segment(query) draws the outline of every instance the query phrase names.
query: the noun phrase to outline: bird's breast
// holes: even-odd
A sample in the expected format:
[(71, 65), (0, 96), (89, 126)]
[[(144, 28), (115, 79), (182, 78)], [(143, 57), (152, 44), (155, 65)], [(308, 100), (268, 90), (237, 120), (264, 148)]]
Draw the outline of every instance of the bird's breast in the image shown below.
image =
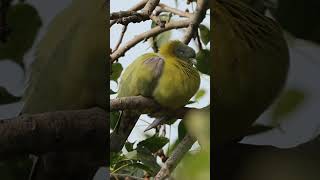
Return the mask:
[(178, 108), (183, 106), (187, 104), (188, 102), (197, 91), (199, 87), (200, 83), (200, 77), (198, 71), (194, 67), (187, 63), (182, 61), (166, 59), (162, 73), (157, 85), (154, 91), (153, 96), (155, 100), (163, 106), (171, 108)]

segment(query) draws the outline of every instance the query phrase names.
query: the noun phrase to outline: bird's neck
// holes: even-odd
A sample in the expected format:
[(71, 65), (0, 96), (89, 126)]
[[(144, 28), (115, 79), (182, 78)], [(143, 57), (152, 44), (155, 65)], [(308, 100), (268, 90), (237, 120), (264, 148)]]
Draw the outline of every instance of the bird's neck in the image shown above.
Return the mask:
[(174, 52), (173, 48), (170, 46), (166, 46), (168, 47), (163, 47), (160, 49), (159, 50), (159, 54), (164, 58), (166, 62), (170, 62), (183, 64), (190, 64), (191, 62), (189, 63), (188, 60), (184, 60), (177, 57)]

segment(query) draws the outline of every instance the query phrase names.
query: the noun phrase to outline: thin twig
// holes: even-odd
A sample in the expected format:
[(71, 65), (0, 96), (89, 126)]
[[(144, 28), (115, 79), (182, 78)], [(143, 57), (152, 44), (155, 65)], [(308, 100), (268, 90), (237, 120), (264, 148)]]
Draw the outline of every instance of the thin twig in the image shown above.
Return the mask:
[(160, 0), (149, 0), (145, 5), (141, 11), (141, 13), (139, 13), (135, 11), (123, 11), (115, 12), (111, 13), (110, 18), (111, 20), (115, 20), (114, 24), (115, 23), (126, 25), (130, 23), (138, 23), (142, 21), (145, 21), (151, 18), (153, 10), (154, 10), (159, 3)]
[[(142, 9), (148, 1), (149, 0), (143, 0), (141, 1), (137, 4), (126, 11), (137, 11)], [(116, 23), (116, 20), (111, 20), (110, 23), (110, 27)]]
[(141, 1), (134, 6), (129, 9), (129, 10), (136, 11), (143, 9), (148, 1), (149, 0), (143, 0)]
[(115, 12), (111, 13), (110, 18), (112, 20), (114, 20), (127, 17), (132, 16), (139, 15), (141, 14), (135, 11), (118, 11), (120, 12)]
[(159, 17), (159, 16), (154, 15), (150, 15), (150, 19), (158, 25), (163, 28), (165, 26), (165, 22), (162, 22), (160, 18)]
[(127, 26), (129, 25), (124, 25), (122, 29), (122, 30), (119, 40), (116, 45), (113, 51), (112, 52), (116, 51), (119, 47), (122, 42), (124, 36), (126, 31), (127, 31)]
[(188, 26), (190, 22), (189, 20), (182, 20), (180, 21), (172, 21), (166, 24), (163, 28), (159, 26), (155, 27), (150, 30), (140, 34), (136, 36), (116, 51), (111, 54), (110, 56), (111, 60), (110, 58), (111, 63), (118, 59), (120, 57), (124, 56), (125, 52), (127, 51), (140, 42), (144, 40), (159, 34), (166, 31), (173, 29), (183, 28)]
[(160, 4), (158, 5), (161, 9), (161, 11), (170, 12), (174, 14), (179, 15), (181, 17), (188, 17), (188, 18), (192, 17), (193, 14), (188, 12), (182, 11), (176, 8), (174, 8), (162, 3), (158, 3)]

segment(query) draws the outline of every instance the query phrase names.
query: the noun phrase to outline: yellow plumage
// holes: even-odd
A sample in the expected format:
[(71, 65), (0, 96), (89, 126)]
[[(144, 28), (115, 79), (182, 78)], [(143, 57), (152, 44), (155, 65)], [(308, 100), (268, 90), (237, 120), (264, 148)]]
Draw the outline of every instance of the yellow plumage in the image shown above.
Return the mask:
[[(154, 98), (159, 103), (165, 107), (174, 108), (178, 108), (184, 106), (196, 92), (198, 90), (200, 83), (200, 77), (198, 72), (192, 65), (190, 58), (194, 56), (194, 51), (189, 47), (183, 44), (179, 41), (170, 41), (159, 48), (159, 54), (153, 53), (148, 53), (139, 57), (131, 64), (126, 69), (121, 79), (118, 95), (119, 97), (140, 95)], [(159, 58), (150, 63), (145, 63), (152, 58)], [(157, 71), (162, 71), (155, 77), (154, 75)], [(154, 68), (155, 63), (161, 63), (161, 65), (157, 64)], [(178, 55), (179, 51), (181, 51), (181, 55)]]

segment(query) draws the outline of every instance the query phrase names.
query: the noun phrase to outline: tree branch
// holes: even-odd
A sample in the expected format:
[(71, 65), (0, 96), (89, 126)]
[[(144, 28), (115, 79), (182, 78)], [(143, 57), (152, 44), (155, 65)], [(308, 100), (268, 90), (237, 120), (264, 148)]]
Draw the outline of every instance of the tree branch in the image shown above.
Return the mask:
[(125, 52), (127, 51), (141, 41), (142, 41), (166, 31), (173, 29), (188, 27), (188, 28), (183, 40), (184, 43), (188, 44), (197, 29), (199, 25), (205, 17), (208, 6), (209, 5), (208, 0), (201, 0), (197, 1), (197, 8), (195, 13), (193, 14), (181, 11), (167, 6), (163, 4), (159, 4), (159, 0), (149, 0), (145, 5), (141, 13), (127, 11), (123, 11), (116, 13), (112, 13), (111, 16), (113, 18), (121, 18), (116, 21), (125, 25), (126, 25), (130, 22), (139, 22), (150, 19), (157, 21), (158, 19), (152, 15), (152, 11), (156, 8), (157, 5), (162, 8), (168, 10), (166, 11), (171, 11), (182, 16), (189, 17), (192, 19), (190, 20), (183, 20), (175, 22), (170, 22), (164, 25), (160, 23), (157, 24), (161, 25), (139, 35), (138, 35), (122, 47), (113, 52), (110, 56), (111, 62), (112, 63), (120, 57), (124, 56)]
[[(174, 150), (172, 155), (171, 155), (160, 170), (155, 177), (155, 180), (163, 180), (169, 177), (171, 173), (184, 156), (189, 150), (196, 141), (197, 140), (193, 137), (192, 137), (188, 132), (184, 138)], [(191, 17), (191, 21), (189, 25), (182, 41), (186, 44), (188, 44), (192, 38), (195, 32), (197, 32), (199, 24), (202, 22), (205, 17), (206, 13), (207, 8), (208, 10), (209, 1), (207, 0), (198, 0), (197, 3), (197, 8), (195, 14)]]
[(137, 23), (148, 20), (150, 19), (149, 15), (141, 13), (139, 13), (135, 11), (119, 11), (121, 12), (117, 12), (111, 13), (110, 19), (117, 21), (115, 23), (121, 24), (124, 25), (128, 25), (130, 23)]
[(143, 13), (149, 16), (151, 15), (153, 11), (159, 3), (161, 1), (159, 0), (149, 0), (146, 4), (142, 10)]
[(193, 14), (188, 12), (182, 11), (176, 8), (174, 8), (162, 3), (158, 3), (160, 4), (158, 5), (161, 9), (161, 11), (170, 12), (177, 15), (181, 17), (186, 17), (190, 18), (194, 15)]
[(136, 36), (120, 48), (114, 52), (110, 55), (111, 60), (110, 58), (111, 63), (112, 63), (118, 59), (120, 57), (124, 56), (125, 52), (132, 48), (134, 46), (139, 43), (139, 42), (159, 34), (166, 31), (173, 29), (183, 28), (188, 26), (190, 21), (188, 20), (182, 20), (180, 21), (172, 21), (166, 24), (165, 23), (165, 27), (161, 27), (159, 26), (155, 27), (150, 30), (140, 34)]
[[(131, 8), (126, 11), (137, 11), (142, 9), (148, 1), (149, 0), (143, 0), (141, 1), (137, 4)], [(111, 20), (110, 23), (110, 27), (116, 23), (116, 20)]]
[(168, 178), (171, 173), (175, 168), (181, 160), (183, 157), (189, 150), (196, 141), (196, 139), (190, 135), (188, 133), (175, 149), (171, 156), (169, 157), (163, 166), (160, 170), (155, 177), (155, 180), (163, 180), (167, 178)]
[(143, 8), (141, 13), (139, 13), (133, 10), (129, 11), (125, 11), (115, 12), (111, 13), (110, 18), (111, 20), (115, 20), (115, 23), (124, 24), (122, 25), (127, 25), (130, 23), (137, 23), (151, 19), (153, 19), (152, 14), (153, 11), (159, 3), (160, 0), (148, 0)]
[(179, 109), (175, 110), (171, 110), (167, 108), (165, 108), (158, 104), (155, 100), (141, 96), (129, 96), (131, 97), (127, 97), (117, 98), (110, 101), (110, 111), (127, 110), (134, 110), (138, 111), (142, 114), (155, 113), (155, 112), (164, 114), (162, 113), (164, 112), (177, 118), (183, 118), (186, 113), (191, 110), (200, 110), (195, 108), (183, 107)]
[(71, 151), (86, 151), (90, 150), (106, 152), (107, 147), (109, 122), (106, 111), (99, 108), (91, 108), (93, 109), (69, 111), (61, 111), (44, 113), (29, 115), (23, 115), (15, 118), (0, 120), (0, 148), (1, 160), (2, 160), (18, 156), (16, 155), (41, 154), (47, 152), (58, 151), (64, 152)]
[(185, 35), (182, 41), (183, 42), (186, 44), (188, 44), (194, 35), (194, 34), (197, 30), (199, 25), (203, 20), (205, 18), (206, 12), (209, 7), (209, 0), (197, 0), (197, 5), (196, 10), (192, 18), (191, 19), (189, 26), (186, 31)]
[(124, 36), (126, 31), (127, 31), (127, 25), (124, 25), (122, 29), (122, 30), (119, 40), (116, 45), (113, 51), (112, 52), (116, 51), (119, 47), (122, 42)]
[[(166, 108), (161, 107), (160, 105), (153, 100), (145, 97), (139, 96), (133, 96), (129, 97), (125, 97), (114, 99), (110, 101), (110, 111), (125, 110), (133, 110), (142, 114), (151, 114), (155, 116), (157, 114), (166, 114), (177, 118), (182, 119), (187, 112), (191, 110), (199, 110), (197, 109), (184, 107), (174, 111)], [(125, 129), (126, 133), (112, 133), (110, 136), (110, 151), (112, 152), (116, 152), (120, 151), (124, 144), (127, 137), (130, 133), (129, 130), (131, 131), (135, 125), (136, 122), (131, 121), (130, 119), (130, 123), (123, 123), (126, 125)]]

